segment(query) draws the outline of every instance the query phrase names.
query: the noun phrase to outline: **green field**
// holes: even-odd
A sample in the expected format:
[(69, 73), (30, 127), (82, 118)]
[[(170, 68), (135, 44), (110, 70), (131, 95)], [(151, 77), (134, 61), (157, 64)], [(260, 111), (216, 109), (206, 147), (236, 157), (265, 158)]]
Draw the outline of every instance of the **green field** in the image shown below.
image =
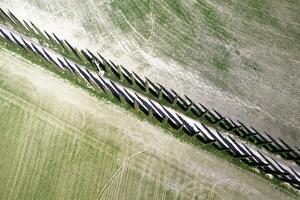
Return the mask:
[(293, 197), (279, 191), (262, 179), (206, 152), (198, 148), (182, 142), (158, 128), (137, 119), (129, 113), (108, 102), (99, 101), (82, 90), (40, 68), (0, 50), (0, 118), (0, 158), (0, 199), (270, 199), (288, 199)]
[[(300, 142), (300, 7), (300, 1), (292, 0), (247, 0), (243, 1), (221, 0), (93, 0), (86, 1), (68, 0), (0, 0), (0, 7), (10, 9), (18, 17), (33, 21), (40, 28), (53, 32), (77, 46), (101, 52), (107, 58), (157, 82), (174, 89), (181, 95), (186, 94), (196, 101), (202, 103), (234, 118), (239, 118), (260, 130), (266, 130), (272, 135), (281, 137), (290, 144), (297, 146)], [(198, 146), (188, 144), (148, 122), (136, 118), (133, 113), (102, 99), (97, 99), (86, 92), (40, 67), (25, 61), (0, 49), (0, 199), (163, 199), (298, 199), (281, 191), (260, 176), (242, 169), (226, 160), (222, 159)]]

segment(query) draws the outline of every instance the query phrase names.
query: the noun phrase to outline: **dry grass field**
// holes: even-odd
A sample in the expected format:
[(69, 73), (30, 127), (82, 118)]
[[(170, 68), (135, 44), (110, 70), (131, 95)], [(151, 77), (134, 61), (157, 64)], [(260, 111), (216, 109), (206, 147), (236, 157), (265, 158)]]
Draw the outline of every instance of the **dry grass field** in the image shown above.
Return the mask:
[(210, 107), (214, 107), (221, 112), (244, 121), (260, 130), (265, 130), (276, 136), (282, 136), (288, 142), (297, 146), (300, 141), (300, 78), (300, 55), (300, 6), (298, 0), (248, 0), (244, 1), (222, 0), (92, 0), (85, 1), (69, 0), (1, 0), (0, 5), (4, 8), (8, 8), (22, 18), (31, 20), (40, 27), (56, 33), (80, 47), (98, 50), (107, 57), (153, 80), (160, 82), (169, 87), (175, 88), (181, 94), (186, 94)]
[(293, 199), (293, 197), (281, 192), (262, 179), (196, 147), (185, 143), (164, 132), (159, 128), (137, 119), (130, 113), (119, 108), (115, 105), (92, 97), (84, 91), (40, 68), (22, 60), (1, 50), (0, 55), (0, 158), (0, 199), (128, 199), (252, 199)]

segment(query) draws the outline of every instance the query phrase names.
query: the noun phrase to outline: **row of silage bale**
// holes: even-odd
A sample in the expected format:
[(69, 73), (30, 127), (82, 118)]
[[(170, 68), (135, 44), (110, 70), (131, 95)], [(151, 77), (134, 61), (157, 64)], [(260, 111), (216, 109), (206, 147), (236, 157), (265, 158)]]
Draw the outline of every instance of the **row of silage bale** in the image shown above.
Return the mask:
[[(63, 70), (67, 69), (74, 74), (93, 86), (102, 90), (103, 92), (112, 94), (122, 102), (126, 102), (137, 110), (141, 110), (146, 114), (155, 116), (161, 122), (168, 122), (171, 126), (177, 130), (182, 130), (186, 133), (191, 136), (197, 135), (198, 139), (205, 143), (210, 143), (220, 150), (224, 150), (229, 152), (233, 156), (240, 159), (248, 164), (259, 168), (268, 173), (270, 173), (282, 180), (290, 183), (297, 188), (299, 188), (299, 177), (297, 172), (292, 168), (288, 170), (276, 161), (272, 163), (272, 159), (268, 158), (258, 151), (252, 150), (244, 144), (235, 141), (232, 137), (224, 136), (217, 131), (209, 128), (203, 124), (199, 123), (191, 124), (179, 113), (171, 113), (170, 110), (163, 106), (156, 103), (149, 99), (145, 99), (137, 94), (136, 93), (132, 93), (111, 81), (104, 80), (104, 78), (100, 76), (94, 75), (87, 69), (83, 69), (71, 61), (69, 61), (65, 58), (58, 57), (52, 52), (24, 39), (17, 34), (1, 28), (2, 37), (12, 42), (14, 42), (22, 48), (26, 48), (35, 54), (40, 56), (49, 62), (53, 63)], [(133, 76), (124, 70), (125, 68), (119, 68), (110, 61), (106, 61), (103, 57), (97, 57), (89, 51), (84, 53), (88, 60), (97, 60), (104, 71), (111, 70), (112, 73), (124, 73), (123, 76), (127, 79), (131, 79), (131, 83), (135, 83), (142, 86), (143, 90), (154, 91), (159, 98), (159, 94), (171, 103), (177, 102), (188, 105), (188, 103), (184, 99), (180, 97), (173, 91), (170, 92), (162, 86), (160, 85), (161, 89), (157, 91), (154, 84), (148, 80), (145, 81), (135, 74)], [(211, 113), (202, 105), (197, 106), (188, 98), (191, 111), (193, 109), (201, 110), (200, 115), (207, 116), (207, 113)], [(224, 118), (216, 112), (210, 120), (218, 121), (219, 124)], [(231, 121), (233, 125), (232, 127), (236, 126), (235, 123)]]

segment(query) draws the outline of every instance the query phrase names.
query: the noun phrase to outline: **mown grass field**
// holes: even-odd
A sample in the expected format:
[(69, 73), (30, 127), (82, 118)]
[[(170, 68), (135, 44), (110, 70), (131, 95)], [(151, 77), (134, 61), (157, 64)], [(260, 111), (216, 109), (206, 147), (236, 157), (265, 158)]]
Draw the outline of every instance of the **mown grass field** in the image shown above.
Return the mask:
[(39, 68), (1, 51), (0, 76), (0, 158), (0, 199), (269, 199), (292, 199), (292, 197), (277, 190), (265, 181), (249, 172), (238, 169), (233, 165), (197, 148), (184, 143), (147, 123), (137, 119), (129, 113), (107, 102), (103, 102), (91, 97), (81, 89), (77, 88)]

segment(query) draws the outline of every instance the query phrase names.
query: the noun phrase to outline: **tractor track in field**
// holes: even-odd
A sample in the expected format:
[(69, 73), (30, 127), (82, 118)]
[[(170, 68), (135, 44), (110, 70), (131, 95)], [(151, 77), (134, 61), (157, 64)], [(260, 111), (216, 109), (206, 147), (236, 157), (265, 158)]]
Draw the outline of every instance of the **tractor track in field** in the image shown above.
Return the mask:
[[(146, 133), (136, 130), (132, 117), (125, 114), (120, 115), (120, 111), (116, 112), (125, 119), (119, 119), (120, 123), (123, 123), (125, 129), (131, 129), (128, 131), (120, 130), (120, 138), (124, 134), (128, 134), (128, 138), (124, 143), (131, 141), (130, 138), (138, 142), (140, 145), (130, 145), (130, 149), (134, 147), (134, 151), (128, 149), (129, 146), (123, 145), (121, 147), (121, 151), (125, 153), (124, 158), (130, 155), (134, 155), (134, 152), (140, 152), (142, 145), (146, 148), (144, 149), (150, 148), (149, 144), (153, 144), (152, 148), (156, 149), (153, 155), (143, 154), (133, 159), (127, 167), (123, 168), (117, 177), (115, 178), (113, 183), (118, 185), (118, 190), (119, 194), (114, 191), (112, 187), (107, 188), (107, 197), (116, 197), (128, 199), (128, 192), (137, 190), (135, 188), (140, 188), (137, 195), (133, 196), (129, 199), (147, 198), (148, 191), (153, 192), (155, 199), (163, 196), (170, 197), (170, 191), (166, 194), (166, 188), (172, 191), (180, 191), (179, 188), (182, 188), (182, 177), (185, 183), (193, 182), (190, 180), (195, 179), (198, 184), (194, 184), (194, 189), (191, 193), (188, 186), (176, 195), (171, 195), (172, 199), (181, 199), (190, 198), (193, 192), (197, 193), (198, 197), (202, 197), (216, 181), (222, 177), (230, 176), (233, 180), (238, 182), (243, 180), (248, 182), (250, 178), (251, 188), (255, 187), (258, 188), (251, 192), (253, 198), (257, 198), (257, 194), (261, 190), (267, 189), (269, 191), (280, 196), (281, 193), (260, 179), (253, 178), (252, 174), (245, 172), (240, 172), (240, 169), (233, 170), (234, 166), (230, 164), (228, 168), (228, 163), (222, 161), (218, 164), (210, 166), (208, 164), (216, 159), (213, 155), (202, 153), (193, 147), (187, 144), (183, 144), (172, 137), (159, 132), (157, 128), (154, 131), (153, 127), (151, 128), (148, 123), (135, 121), (145, 129), (148, 130), (149, 126), (152, 131)], [(60, 175), (53, 184), (48, 185), (50, 177), (42, 177), (38, 179), (37, 178), (48, 161), (50, 160), (45, 156), (49, 156), (56, 153), (49, 150), (53, 148), (53, 142), (59, 142), (60, 140), (53, 141), (51, 138), (51, 143), (45, 142), (45, 148), (51, 153), (48, 155), (43, 150), (37, 160), (34, 156), (24, 157), (26, 154), (34, 154), (38, 152), (36, 148), (34, 151), (23, 151), (19, 147), (19, 154), (28, 160), (20, 161), (21, 173), (24, 174), (24, 178), (18, 180), (16, 177), (13, 163), (11, 163), (9, 168), (11, 172), (7, 171), (7, 167), (1, 166), (5, 173), (0, 173), (1, 178), (7, 173), (9, 173), (11, 178), (17, 180), (16, 190), (10, 186), (10, 182), (6, 184), (8, 192), (2, 197), (8, 197), (10, 191), (14, 191), (15, 195), (11, 194), (12, 196), (16, 197), (22, 194), (26, 199), (26, 194), (21, 193), (23, 186), (24, 182), (29, 191), (32, 191), (32, 187), (40, 188), (39, 184), (43, 186), (54, 193), (55, 189), (48, 186), (56, 185), (57, 192), (55, 196), (48, 196), (55, 198), (65, 198), (70, 199), (72, 198), (71, 194), (75, 193), (75, 197), (79, 197), (83, 198), (86, 191), (93, 192), (88, 188), (95, 188), (95, 185), (100, 185), (93, 191), (97, 191), (105, 185), (105, 180), (109, 179), (119, 165), (113, 167), (111, 171), (106, 170), (112, 167), (110, 166), (111, 159), (98, 156), (94, 159), (104, 164), (94, 166), (93, 170), (88, 168), (84, 171), (88, 174), (84, 176), (87, 181), (83, 186), (79, 184), (81, 179), (76, 179), (79, 172), (86, 168), (85, 165), (80, 165), (78, 162), (82, 159), (82, 152), (84, 149), (82, 145), (76, 146), (73, 140), (69, 141), (72, 148), (70, 152), (66, 147), (61, 153), (65, 152), (68, 159), (60, 156), (55, 159), (59, 162), (59, 159), (64, 159), (62, 166), (57, 173), (68, 173), (65, 175)], [(18, 73), (12, 76), (13, 72), (8, 75), (23, 80), (25, 76), (35, 87), (42, 88), (39, 82), (31, 80), (32, 71), (23, 71), (24, 73)], [(33, 180), (40, 180), (40, 182), (31, 183), (26, 177), (28, 177), (23, 169), (28, 166), (27, 162), (30, 163), (35, 161), (34, 166), (37, 168), (27, 169), (28, 172), (34, 172), (31, 176)], [(134, 171), (137, 170), (143, 178), (137, 179), (127, 179), (131, 176), (129, 172), (133, 166), (142, 166), (138, 169), (134, 168)], [(29, 128), (22, 132), (29, 132), (29, 136), (24, 136), (21, 143), (25, 141), (24, 148), (31, 143), (33, 138), (29, 137), (32, 134)], [(99, 101), (93, 101), (88, 104), (100, 111), (105, 112), (105, 105), (99, 105)], [(17, 89), (27, 91), (20, 81), (17, 82), (13, 81), (10, 86)], [(6, 66), (12, 72), (21, 66), (17, 63), (10, 63)], [(78, 95), (83, 92), (77, 88), (75, 91), (69, 88), (63, 90), (63, 86), (60, 90), (73, 91), (67, 94), (73, 97), (72, 92), (76, 92)], [(222, 167), (224, 175), (218, 171), (218, 168), (214, 167), (220, 164)], [(60, 96), (61, 94), (57, 91), (48, 90), (49, 93)], [(54, 105), (61, 105), (61, 102), (55, 98), (53, 104)], [(58, 124), (54, 134), (60, 133), (60, 125)], [(142, 187), (146, 180), (151, 181), (152, 185), (146, 185)], [(217, 177), (212, 175), (212, 169), (216, 168)], [(73, 118), (69, 118), (71, 124), (75, 122), (74, 126), (77, 126), (76, 122)], [(256, 186), (258, 183), (268, 186), (260, 188)], [(29, 65), (32, 70), (39, 71), (39, 69)], [(176, 146), (168, 140), (177, 141), (177, 145)], [(132, 184), (137, 181), (137, 184), (132, 191)], [(38, 133), (35, 137), (40, 137), (45, 134)], [(46, 106), (44, 100), (39, 106)], [(1, 79), (5, 84), (8, 79), (5, 76), (5, 80)], [(108, 116), (110, 120), (117, 120), (111, 116)], [(16, 127), (11, 127), (11, 135)], [(59, 84), (67, 84), (63, 81), (59, 81)], [(40, 98), (40, 95), (36, 96), (32, 96), (36, 99)], [(96, 112), (91, 112), (96, 116), (100, 115)], [(96, 193), (91, 193), (90, 197), (96, 195)], [(103, 127), (102, 120), (96, 122), (100, 123)], [(1, 179), (0, 183), (5, 182), (5, 179)], [(26, 120), (24, 120), (22, 125), (26, 125)], [(105, 145), (104, 151), (110, 145)], [(201, 165), (203, 170), (197, 170)], [(83, 109), (79, 105), (76, 109)], [(122, 164), (122, 157), (120, 157), (120, 164)], [(126, 124), (129, 119), (132, 123)], [(73, 136), (78, 137), (74, 131)], [(138, 137), (145, 137), (144, 141), (142, 138), (138, 139)], [(149, 134), (153, 134), (154, 135), (148, 138)], [(39, 146), (39, 144), (35, 142), (35, 146)], [(183, 145), (188, 149), (182, 149)], [(45, 71), (43, 74), (49, 76)], [(44, 110), (39, 108), (38, 112)], [(26, 96), (30, 96), (31, 92), (30, 92)], [(69, 106), (67, 101), (65, 106)], [(22, 115), (18, 117), (22, 120)], [(16, 90), (7, 90), (12, 92)], [(98, 182), (104, 184), (95, 184)], [(200, 193), (198, 189), (202, 188)], [(1, 77), (4, 73), (0, 73)], [(87, 94), (82, 98), (86, 98)], [(19, 158), (15, 155), (15, 159)], [(81, 191), (79, 194), (77, 189)], [(45, 163), (41, 165), (40, 162)], [(7, 54), (1, 54), (2, 56)], [(104, 134), (102, 137), (106, 137)], [(245, 186), (241, 186), (245, 189)], [(16, 93), (18, 96), (19, 92)], [(108, 115), (111, 111), (107, 113)], [(188, 155), (185, 154), (186, 151)], [(149, 187), (153, 189), (148, 189)], [(92, 172), (88, 173), (91, 170)]]
[[(7, 35), (9, 32), (11, 36), (11, 40), (15, 40), (20, 43), (22, 42), (22, 43), (26, 44), (26, 40), (29, 40), (31, 44), (33, 49), (36, 49), (36, 50), (35, 54), (41, 51), (42, 52), (54, 62), (54, 58), (67, 63), (68, 64), (58, 64), (56, 63), (57, 66), (63, 70), (65, 70), (63, 66), (67, 66), (71, 69), (73, 64), (75, 67), (74, 69), (72, 69), (74, 74), (75, 69), (76, 69), (81, 77), (87, 82), (91, 84), (91, 83), (87, 78), (87, 76), (93, 76), (92, 80), (93, 79), (95, 79), (95, 76), (89, 72), (86, 75), (82, 74), (84, 70), (84, 69), (81, 65), (77, 65), (72, 61), (71, 60), (67, 61), (67, 60), (62, 58), (62, 56), (53, 51), (51, 51), (47, 48), (43, 48), (41, 45), (37, 44), (34, 45), (34, 42), (29, 39), (25, 38), (25, 40), (19, 35), (15, 31), (14, 33), (9, 31), (10, 30), (4, 27), (0, 27), (2, 28), (2, 37), (7, 38), (8, 36), (4, 33), (5, 31)], [(173, 123), (181, 123), (182, 128), (184, 126), (189, 130), (188, 126), (185, 124), (188, 124), (194, 132), (197, 128), (198, 129), (197, 134), (199, 134), (199, 136), (204, 137), (203, 134), (205, 134), (207, 128), (203, 127), (199, 123), (193, 119), (186, 116), (184, 114), (178, 113), (171, 108), (166, 106), (163, 106), (158, 103), (154, 101), (152, 103), (150, 100), (150, 104), (148, 103), (141, 103), (140, 107), (141, 106), (146, 106), (146, 109), (151, 109), (148, 107), (151, 103), (153, 106), (153, 111), (155, 110), (156, 113), (160, 115), (161, 115), (162, 112), (166, 113), (164, 115), (169, 117), (166, 119), (173, 121)], [(140, 103), (142, 98), (144, 102), (148, 100), (147, 99), (144, 95), (140, 95), (140, 98), (135, 92), (128, 88), (124, 87), (117, 83), (113, 83), (112, 81), (107, 78), (103, 77), (102, 78), (99, 76), (98, 81), (99, 83), (95, 82), (95, 84), (105, 84), (100, 87), (112, 88), (110, 89), (112, 93), (119, 93), (119, 99), (121, 94), (121, 93), (117, 91), (125, 90), (122, 92), (123, 98), (130, 99), (135, 98), (140, 99), (139, 101)], [(283, 168), (287, 174), (288, 172), (288, 176), (292, 176), (293, 177), (297, 180), (298, 179), (298, 175), (294, 170), (298, 170), (294, 166), (287, 163), (283, 163), (283, 160), (281, 160), (280, 166), (278, 162), (279, 159), (275, 158), (277, 159), (276, 163), (279, 167), (276, 168), (270, 161), (270, 154), (268, 155), (267, 156), (266, 152), (262, 152), (267, 158), (266, 157), (262, 157), (262, 153), (260, 156), (263, 160), (259, 161), (263, 163), (267, 162), (268, 164), (268, 168), (262, 168), (262, 170), (267, 170), (265, 171), (272, 170), (278, 170), (281, 174), (282, 172)], [(252, 150), (250, 151), (253, 151), (254, 146), (250, 147), (250, 145), (245, 143), (241, 144), (241, 140), (236, 140), (240, 146), (241, 149), (234, 147), (235, 145), (231, 147), (226, 147), (232, 151), (236, 151), (237, 155), (240, 152), (244, 151), (242, 147), (243, 146), (249, 146), (246, 148), (251, 148)], [(224, 137), (228, 137), (229, 136), (222, 131), (220, 131), (223, 136), (223, 139), (218, 136), (213, 136), (214, 137), (218, 137), (219, 139), (216, 138), (217, 142), (223, 144), (222, 143), (225, 138)], [(211, 134), (221, 134), (219, 132), (215, 133), (212, 133), (213, 128), (209, 128)], [(252, 158), (254, 156), (252, 155), (246, 151), (246, 154), (248, 154), (248, 157)], [(177, 115), (177, 119), (173, 118)], [(16, 37), (21, 37), (17, 40)], [(86, 68), (85, 71), (89, 71)], [(231, 143), (229, 142), (227, 146)], [(212, 139), (212, 135), (210, 136)], [(274, 156), (272, 159), (274, 160)], [(40, 50), (37, 49), (38, 47)], [(179, 122), (175, 122), (178, 121), (179, 119)], [(228, 140), (227, 138), (225, 141)], [(137, 100), (134, 101), (137, 102)], [(12, 35), (14, 34), (15, 36)], [(231, 142), (231, 137), (230, 140)]]

